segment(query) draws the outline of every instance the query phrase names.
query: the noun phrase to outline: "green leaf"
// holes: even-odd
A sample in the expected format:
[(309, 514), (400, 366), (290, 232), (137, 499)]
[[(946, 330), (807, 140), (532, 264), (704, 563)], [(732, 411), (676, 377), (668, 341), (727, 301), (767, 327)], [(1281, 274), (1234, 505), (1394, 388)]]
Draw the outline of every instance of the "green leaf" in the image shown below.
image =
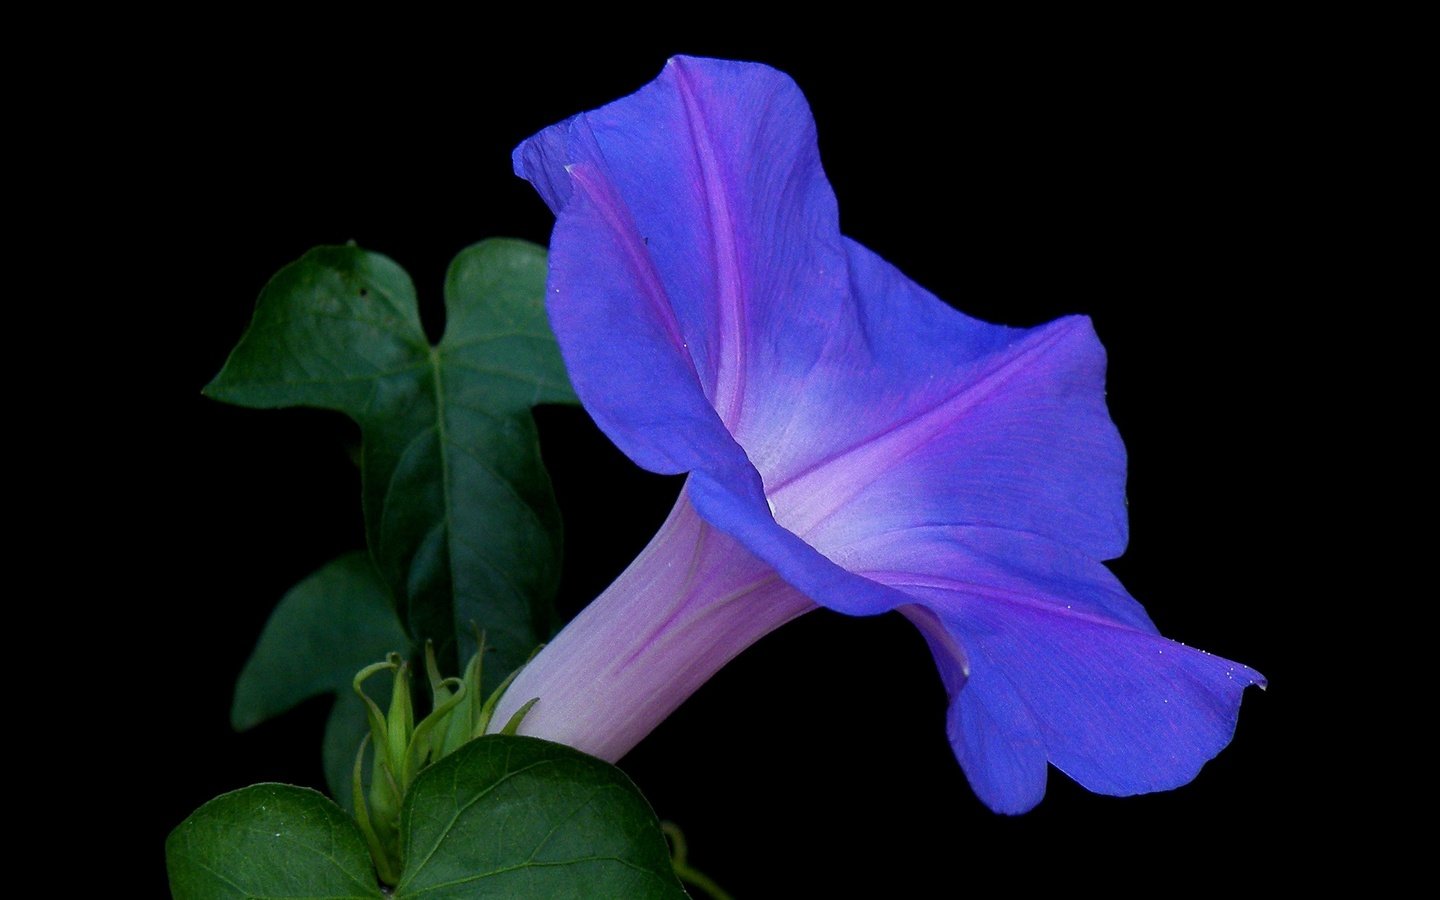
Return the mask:
[(621, 770), (570, 748), (532, 738), (495, 735), (476, 739), (423, 772), (412, 786), (402, 815), (405, 867), (394, 897), (457, 898), (504, 897), (567, 898), (620, 897), (637, 899), (686, 897), (671, 867), (668, 848), (653, 810)]
[(445, 284), (447, 326), (439, 346), (430, 346), (420, 323), (413, 284), (403, 270), (386, 257), (350, 246), (317, 248), (277, 274), (262, 292), (250, 328), (205, 393), (220, 400), (255, 407), (312, 406), (343, 411), (361, 425), (363, 499), (370, 550), (413, 638), (434, 640), (445, 668), (455, 671), (473, 621), (485, 629), (496, 658), (486, 680), (498, 681), (553, 631), (553, 598), (562, 559), (560, 521), (547, 473), (542, 466), (531, 408), (540, 403), (576, 403), (544, 311), (545, 250), (520, 240), (489, 240), (464, 250), (452, 263)]
[(291, 589), (272, 614), (238, 680), (231, 712), (232, 725), (241, 731), (284, 712), (307, 699), (327, 693), (339, 696), (327, 723), (324, 752), (327, 783), (338, 801), (349, 803), (351, 767), (360, 741), (366, 732), (365, 711), (350, 687), (355, 672), (394, 651), (405, 652), (411, 644), (393, 610), (390, 592), (365, 553), (351, 553), (332, 561)]
[(409, 641), (395, 615), (387, 586), (380, 580), (368, 556), (359, 552), (343, 555), (301, 581), (284, 596), (269, 619), (237, 682), (230, 720), (237, 730), (244, 730), (289, 709), (312, 696), (343, 691), (348, 695), (357, 670), (385, 658), (388, 652), (408, 650)]
[[(527, 737), (493, 735), (473, 740), (420, 774), (406, 798), (401, 823), (405, 867), (391, 897), (436, 900), (494, 897), (557, 898), (623, 897), (629, 900), (683, 900), (687, 897), (672, 869), (669, 849), (656, 816), (632, 782), (618, 768), (567, 747)], [(313, 790), (281, 784), (260, 784), (217, 797), (182, 822), (166, 840), (166, 857), (172, 892), (178, 900), (229, 900), (235, 898), (338, 900), (382, 897), (361, 831), (339, 807)]]
[(363, 838), (353, 822), (332, 802), (314, 790), (279, 784), (260, 784), (225, 794), (205, 804), (172, 831), (166, 842), (166, 857), (172, 895), (178, 900), (224, 900), (246, 898), (330, 900), (372, 900), (381, 896)]

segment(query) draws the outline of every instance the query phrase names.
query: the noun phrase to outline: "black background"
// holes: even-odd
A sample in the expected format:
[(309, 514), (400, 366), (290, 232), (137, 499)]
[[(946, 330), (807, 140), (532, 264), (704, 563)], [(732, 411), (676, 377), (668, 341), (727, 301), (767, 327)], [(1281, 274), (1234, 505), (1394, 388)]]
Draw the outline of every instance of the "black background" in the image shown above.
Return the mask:
[[(1260, 668), (1273, 687), (1247, 694), (1235, 741), (1187, 788), (1125, 800), (1090, 795), (1053, 770), (1046, 800), (1026, 817), (997, 817), (975, 801), (944, 739), (944, 695), (922, 640), (898, 618), (851, 619), (820, 611), (777, 631), (729, 665), (621, 763), (661, 814), (686, 828), (695, 863), (740, 897), (963, 894), (993, 876), (1019, 886), (1224, 881), (1243, 863), (1282, 879), (1291, 861), (1274, 846), (1318, 830), (1323, 797), (1296, 763), (1307, 677), (1298, 657), (1300, 551), (1280, 540), (1295, 514), (1296, 431), (1308, 416), (1296, 402), (1292, 323), (1308, 301), (1296, 275), (1316, 264), (1303, 236), (1317, 212), (1311, 112), (1328, 88), (1281, 31), (1157, 25), (1138, 41), (1093, 22), (1082, 35), (1064, 23), (944, 36), (928, 46), (878, 33), (837, 46), (816, 38), (552, 43), (550, 37), (446, 22), (414, 34), (368, 21), (319, 37), (277, 26), (231, 46), (220, 29), (126, 64), (125, 79), (99, 83), (95, 138), (121, 148), (93, 159), (107, 191), (96, 220), (127, 248), (111, 280), (152, 285), (124, 305), (155, 345), (129, 362), (148, 396), (145, 421), (122, 432), (113, 455), (143, 459), (109, 529), (124, 561), (113, 575), (148, 595), (133, 642), (165, 677), (147, 742), (139, 878), (161, 891), (163, 835), (199, 804), (223, 791), (267, 779), (317, 785), (324, 700), (239, 736), (226, 723), (232, 682), (278, 597), (317, 566), (362, 542), (357, 475), (343, 451), (355, 430), (335, 414), (234, 409), (199, 397), (241, 333), (266, 278), (315, 244), (351, 241), (393, 257), (415, 278), (429, 330), (439, 336), (444, 265), (463, 246), (493, 234), (547, 241), (551, 214), (510, 168), (509, 150), (536, 129), (639, 88), (676, 52), (764, 61), (791, 74), (810, 98), (845, 230), (943, 298), (977, 317), (1025, 326), (1074, 312), (1090, 314), (1110, 356), (1109, 404), (1130, 452), (1131, 548), (1112, 566), (1168, 636)], [(635, 470), (576, 410), (541, 409), (537, 417), (566, 522), (568, 553), (561, 605), (571, 612), (600, 591), (655, 531), (680, 483)], [(590, 24), (556, 15), (544, 28), (584, 36)], [(159, 525), (128, 527), (123, 510), (138, 508)]]

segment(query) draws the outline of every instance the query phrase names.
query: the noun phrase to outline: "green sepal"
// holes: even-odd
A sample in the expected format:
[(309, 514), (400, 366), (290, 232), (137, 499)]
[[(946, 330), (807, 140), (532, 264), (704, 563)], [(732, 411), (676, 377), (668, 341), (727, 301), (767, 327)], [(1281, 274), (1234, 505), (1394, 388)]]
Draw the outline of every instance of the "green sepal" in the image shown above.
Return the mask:
[[(478, 710), (481, 691), (479, 667), (484, 648), (483, 634), (477, 641), (478, 650), (467, 665), (465, 674), (461, 680), (464, 690), (459, 705), (452, 710), (442, 728), (437, 728), (432, 735), (431, 759), (438, 759), (448, 754), (469, 738), (469, 721), (472, 709)], [(450, 690), (440, 675), (432, 644), (426, 643), (426, 665), (436, 706), (443, 705), (449, 698)], [(464, 735), (459, 741), (455, 740), (455, 735)]]
[(476, 736), (475, 731), (484, 703), (483, 683), (484, 659), (487, 647), (484, 631), (477, 628), (476, 641), (477, 650), (468, 662), (464, 676), (467, 692), (462, 705), (454, 711), (446, 727), (441, 751), (438, 756), (448, 755)]
[(511, 717), (498, 733), (503, 735), (512, 736), (516, 734), (525, 717), (533, 706), (538, 702), (539, 698), (532, 698), (524, 703)]
[(386, 720), (388, 727), (385, 750), (390, 769), (399, 783), (402, 795), (408, 784), (406, 761), (409, 755), (410, 740), (414, 730), (414, 717), (408, 661), (398, 658), (398, 654), (391, 654), (398, 661), (392, 684), (391, 701)]
[(529, 663), (544, 648), (543, 643), (533, 649), (522, 666), (510, 672), (499, 686), (492, 692), (483, 705), (474, 726), (472, 737), (479, 737), (485, 733), (493, 716), (496, 707), (506, 691), (518, 676), (523, 666)]
[[(383, 873), (393, 873), (399, 869), (400, 839), (399, 824), (405, 788), (399, 777), (408, 738), (408, 719), (411, 714), (407, 664), (399, 654), (391, 652), (385, 661), (369, 665), (356, 674), (352, 683), (353, 689), (365, 704), (370, 728), (369, 738), (373, 754), (365, 831), (368, 842), (379, 847), (375, 865)], [(392, 672), (391, 709), (383, 713), (362, 686), (368, 678), (382, 671)], [(352, 800), (357, 808), (366, 803), (363, 792)], [(393, 752), (396, 739), (401, 743), (399, 753)]]
[(398, 874), (393, 868), (394, 863), (386, 850), (369, 817), (367, 805), (364, 798), (363, 777), (364, 752), (369, 743), (368, 733), (361, 743), (354, 760), (352, 775), (351, 791), (353, 799), (353, 814), (357, 824), (364, 837), (373, 862), (381, 880), (388, 885), (393, 885), (398, 879)]
[(396, 654), (390, 653), (385, 661), (368, 665), (357, 673), (352, 680), (352, 688), (365, 705), (372, 744), (378, 753), (383, 754), (388, 744), (388, 728), (386, 716), (363, 689), (363, 683), (377, 672), (396, 669), (396, 664), (393, 659)]
[(402, 775), (402, 784), (408, 787), (420, 769), (428, 762), (439, 757), (434, 752), (434, 734), (444, 734), (443, 726), (448, 725), (448, 718), (465, 697), (466, 689), (462, 680), (457, 677), (443, 680), (442, 685), (454, 684), (455, 692), (441, 702), (416, 726), (406, 753)]

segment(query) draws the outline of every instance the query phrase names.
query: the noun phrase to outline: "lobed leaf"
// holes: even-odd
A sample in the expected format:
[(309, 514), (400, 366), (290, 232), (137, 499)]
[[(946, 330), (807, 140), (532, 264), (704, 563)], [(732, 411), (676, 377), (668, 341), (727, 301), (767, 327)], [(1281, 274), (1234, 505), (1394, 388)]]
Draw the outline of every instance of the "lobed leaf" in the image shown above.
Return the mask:
[(387, 257), (351, 246), (318, 247), (274, 276), (261, 295), (250, 327), (205, 393), (216, 399), (253, 407), (311, 406), (342, 411), (360, 424), (363, 503), (370, 551), (410, 637), (433, 640), (446, 667), (454, 669), (475, 622), (485, 629), (495, 658), (486, 670), (495, 681), (520, 664), (554, 629), (553, 599), (561, 563), (561, 525), (548, 476), (542, 465), (531, 408), (540, 403), (576, 403), (543, 309), (546, 261), (544, 248), (518, 240), (493, 239), (469, 247), (455, 258), (445, 279), (446, 328), (440, 344), (431, 347), (421, 327), (413, 284), (405, 272)]

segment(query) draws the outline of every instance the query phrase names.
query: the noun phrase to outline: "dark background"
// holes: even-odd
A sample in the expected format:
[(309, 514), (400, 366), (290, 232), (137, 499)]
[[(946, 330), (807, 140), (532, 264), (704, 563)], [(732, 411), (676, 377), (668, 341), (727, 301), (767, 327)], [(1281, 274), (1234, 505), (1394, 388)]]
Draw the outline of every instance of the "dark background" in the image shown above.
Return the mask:
[[(1130, 450), (1131, 549), (1111, 565), (1168, 636), (1260, 668), (1273, 686), (1247, 694), (1235, 741), (1185, 789), (1127, 800), (1090, 795), (1054, 770), (1042, 806), (1017, 819), (992, 815), (972, 795), (944, 740), (944, 695), (923, 641), (899, 618), (851, 619), (821, 611), (780, 629), (729, 665), (621, 763), (661, 814), (686, 828), (693, 861), (738, 896), (861, 896), (883, 884), (897, 897), (969, 893), (977, 870), (1018, 885), (1222, 883), (1244, 862), (1279, 880), (1292, 863), (1275, 841), (1304, 843), (1329, 803), (1300, 759), (1309, 675), (1299, 657), (1304, 550), (1284, 541), (1296, 512), (1300, 379), (1290, 361), (1317, 260), (1305, 237), (1319, 211), (1311, 149), (1327, 84), (1279, 30), (1159, 26), (1137, 42), (1093, 22), (1082, 38), (1065, 26), (979, 31), (924, 47), (880, 33), (837, 47), (814, 38), (558, 44), (460, 25), (411, 34), (367, 22), (323, 40), (277, 28), (221, 51), (217, 33), (126, 63), (125, 79), (99, 84), (95, 137), (118, 148), (94, 159), (107, 186), (98, 220), (128, 246), (114, 283), (155, 285), (126, 306), (155, 345), (129, 362), (154, 402), (111, 452), (141, 457), (123, 508), (142, 508), (155, 526), (107, 523), (126, 561), (113, 575), (150, 596), (136, 641), (166, 678), (146, 759), (139, 878), (161, 892), (163, 835), (210, 796), (260, 780), (319, 785), (324, 700), (239, 736), (226, 723), (232, 683), (272, 607), (288, 587), (339, 552), (363, 546), (357, 475), (343, 451), (355, 430), (336, 414), (235, 409), (199, 397), (243, 330), (264, 281), (314, 244), (350, 241), (391, 256), (413, 275), (431, 334), (441, 331), (440, 286), (447, 261), (465, 245), (494, 234), (547, 242), (551, 214), (510, 169), (509, 150), (536, 129), (639, 88), (676, 52), (764, 61), (791, 74), (810, 98), (845, 230), (957, 307), (985, 319), (1026, 326), (1072, 312), (1089, 314), (1110, 354), (1109, 405)], [(575, 409), (537, 414), (568, 532), (562, 606), (573, 611), (597, 593), (650, 538), (680, 484), (636, 470)], [(583, 36), (586, 22), (549, 23)]]

